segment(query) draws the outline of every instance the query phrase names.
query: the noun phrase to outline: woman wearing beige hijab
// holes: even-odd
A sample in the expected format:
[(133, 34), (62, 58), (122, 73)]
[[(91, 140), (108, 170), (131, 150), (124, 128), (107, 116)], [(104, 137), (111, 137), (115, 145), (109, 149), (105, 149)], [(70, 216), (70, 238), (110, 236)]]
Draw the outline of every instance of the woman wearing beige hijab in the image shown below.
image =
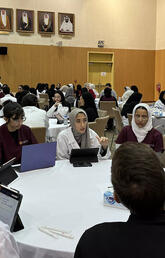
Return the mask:
[(101, 159), (108, 159), (110, 156), (110, 152), (108, 146), (108, 138), (104, 137), (99, 137), (93, 130), (88, 127), (88, 121), (86, 113), (84, 110), (76, 108), (77, 109), (72, 110), (72, 111), (69, 116), (70, 120), (70, 124), (71, 126), (65, 130), (64, 130), (58, 135), (57, 142), (57, 159), (69, 159), (70, 155), (72, 149), (83, 148), (99, 148), (99, 152), (98, 157)]

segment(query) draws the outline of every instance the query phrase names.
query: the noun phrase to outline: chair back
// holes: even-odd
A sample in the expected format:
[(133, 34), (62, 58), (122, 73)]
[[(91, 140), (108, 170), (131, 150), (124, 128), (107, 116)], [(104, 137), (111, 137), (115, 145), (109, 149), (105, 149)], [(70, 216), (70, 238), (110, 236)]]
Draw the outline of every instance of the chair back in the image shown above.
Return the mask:
[(129, 125), (131, 125), (132, 118), (132, 114), (127, 114)]
[(98, 116), (100, 117), (104, 117), (108, 115), (108, 111), (99, 109), (97, 110), (98, 112)]
[(96, 118), (97, 119), (93, 122), (89, 122), (88, 125), (89, 123), (89, 128), (90, 128), (96, 132), (99, 136), (99, 137), (104, 136), (104, 131), (106, 127), (109, 117), (110, 116), (104, 116), (106, 117), (102, 117)]
[(44, 143), (46, 138), (46, 128), (44, 127), (35, 127), (31, 128), (31, 130), (33, 134), (38, 142), (39, 143)]
[(121, 114), (119, 109), (115, 108), (112, 108), (114, 113), (115, 120), (116, 124), (116, 129), (118, 132), (119, 133), (120, 133), (124, 126), (123, 125)]
[(115, 108), (116, 106), (116, 102), (114, 101), (100, 101), (100, 109), (102, 110), (106, 110), (108, 112), (109, 118), (114, 118), (114, 114), (112, 108)]
[(39, 98), (38, 102), (39, 106), (41, 109), (46, 109), (44, 108), (49, 106), (49, 98), (48, 94), (44, 93), (46, 94), (42, 93), (40, 95), (39, 93)]

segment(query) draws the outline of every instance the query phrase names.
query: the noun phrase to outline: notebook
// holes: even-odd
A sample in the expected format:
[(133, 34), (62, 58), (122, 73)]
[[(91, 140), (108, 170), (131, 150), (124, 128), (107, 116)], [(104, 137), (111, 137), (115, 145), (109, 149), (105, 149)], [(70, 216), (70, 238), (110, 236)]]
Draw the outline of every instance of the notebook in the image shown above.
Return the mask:
[(13, 167), (19, 172), (23, 172), (27, 171), (34, 170), (38, 169), (51, 167), (55, 165), (56, 155), (56, 142), (51, 142), (53, 143), (46, 143), (27, 145), (23, 146), (22, 148), (21, 165)]

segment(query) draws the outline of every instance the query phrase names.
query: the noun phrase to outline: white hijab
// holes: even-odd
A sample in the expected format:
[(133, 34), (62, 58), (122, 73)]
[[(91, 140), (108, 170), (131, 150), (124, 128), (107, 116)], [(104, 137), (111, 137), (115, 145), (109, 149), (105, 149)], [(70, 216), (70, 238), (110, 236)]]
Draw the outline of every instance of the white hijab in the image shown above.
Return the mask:
[[(153, 128), (152, 123), (152, 114), (150, 108), (147, 104), (143, 103), (140, 103), (136, 105), (133, 110), (132, 123), (131, 121), (132, 129), (137, 138), (138, 142), (142, 142), (146, 136), (149, 131)], [(143, 107), (147, 110), (148, 116), (148, 121), (144, 127), (142, 128), (140, 128), (136, 125), (135, 120), (135, 112), (138, 107)]]

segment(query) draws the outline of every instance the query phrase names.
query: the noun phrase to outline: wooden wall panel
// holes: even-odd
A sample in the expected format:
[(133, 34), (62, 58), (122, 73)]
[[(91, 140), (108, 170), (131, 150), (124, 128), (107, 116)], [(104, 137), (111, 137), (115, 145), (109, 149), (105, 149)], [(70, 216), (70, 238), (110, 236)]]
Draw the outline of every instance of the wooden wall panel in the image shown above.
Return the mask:
[(75, 79), (78, 83), (82, 84), (87, 81), (87, 55), (88, 51), (93, 51), (114, 52), (114, 87), (120, 97), (123, 93), (123, 87), (127, 85), (136, 84), (143, 94), (143, 100), (150, 101), (154, 99), (155, 66), (155, 51), (141, 50), (132, 50), (110, 49), (87, 48), (73, 47), (60, 47), (52, 46), (30, 45), (8, 44), (2, 44), (8, 47), (8, 56), (0, 56), (0, 76), (2, 77), (1, 82), (9, 84), (13, 91), (17, 91), (18, 84), (27, 84), (34, 88), (38, 82), (49, 83), (49, 84), (61, 82), (63, 84), (74, 83)]
[(157, 100), (159, 96), (159, 94), (156, 89), (156, 85), (157, 83), (161, 83), (161, 90), (165, 90), (165, 50), (157, 50), (156, 53), (155, 70), (155, 88), (154, 86), (155, 94), (155, 100)]

